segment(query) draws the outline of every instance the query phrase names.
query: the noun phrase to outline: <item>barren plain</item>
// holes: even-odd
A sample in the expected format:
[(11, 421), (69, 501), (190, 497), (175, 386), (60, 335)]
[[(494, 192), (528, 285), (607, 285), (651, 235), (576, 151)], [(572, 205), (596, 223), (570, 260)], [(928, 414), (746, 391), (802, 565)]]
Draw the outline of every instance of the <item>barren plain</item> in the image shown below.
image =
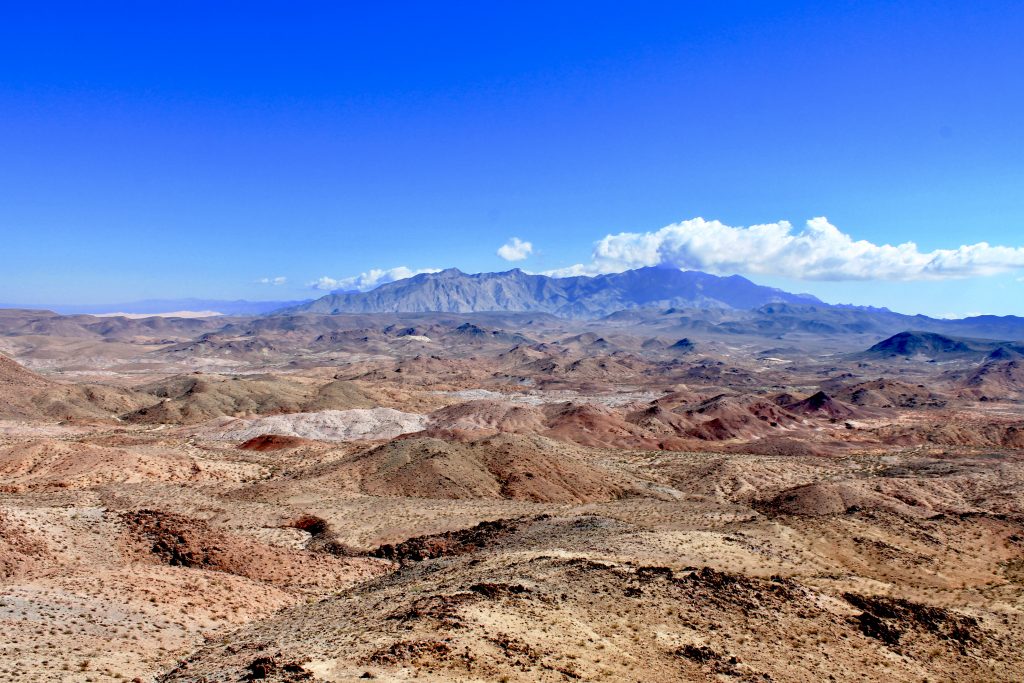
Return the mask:
[(14, 681), (347, 681), (360, 679), (448, 681), (1020, 681), (1024, 671), (1024, 347), (1012, 342), (960, 340), (932, 333), (879, 334), (874, 330), (712, 326), (672, 310), (573, 322), (544, 314), (301, 314), (248, 318), (100, 317), (0, 310), (0, 679)]

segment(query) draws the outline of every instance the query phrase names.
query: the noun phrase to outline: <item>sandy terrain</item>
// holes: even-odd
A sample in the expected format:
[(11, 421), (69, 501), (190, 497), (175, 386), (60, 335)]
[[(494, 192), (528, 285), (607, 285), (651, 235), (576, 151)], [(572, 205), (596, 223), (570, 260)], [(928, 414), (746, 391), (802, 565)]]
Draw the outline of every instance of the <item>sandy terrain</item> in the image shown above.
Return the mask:
[(127, 319), (14, 312), (0, 319), (0, 528), (0, 679), (16, 681), (347, 681), (361, 679), (511, 681), (1018, 681), (1024, 666), (1024, 382), (1016, 356), (998, 349), (979, 356), (922, 356), (919, 343), (910, 357), (864, 351), (877, 342), (856, 335), (722, 338), (675, 335), (661, 318), (586, 323), (496, 316), (298, 316), (282, 319)]

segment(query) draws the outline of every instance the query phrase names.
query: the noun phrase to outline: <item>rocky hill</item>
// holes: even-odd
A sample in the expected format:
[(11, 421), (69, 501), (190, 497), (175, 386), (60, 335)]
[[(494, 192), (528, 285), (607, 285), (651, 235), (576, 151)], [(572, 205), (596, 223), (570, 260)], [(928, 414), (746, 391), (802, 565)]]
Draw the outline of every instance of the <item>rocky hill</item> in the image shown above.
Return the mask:
[(867, 350), (867, 354), (882, 357), (923, 357), (936, 360), (944, 358), (961, 358), (994, 356), (993, 360), (1008, 358), (1024, 351), (1024, 346), (1018, 343), (952, 337), (935, 333), (915, 331), (905, 331), (892, 336), (874, 345)]

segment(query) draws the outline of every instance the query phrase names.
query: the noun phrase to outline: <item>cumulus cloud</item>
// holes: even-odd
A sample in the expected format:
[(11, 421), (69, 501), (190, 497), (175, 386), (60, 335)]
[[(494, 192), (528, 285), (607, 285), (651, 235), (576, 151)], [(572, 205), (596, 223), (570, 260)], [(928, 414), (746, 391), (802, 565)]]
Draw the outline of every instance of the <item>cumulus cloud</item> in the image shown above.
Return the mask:
[(278, 286), (283, 285), (287, 283), (287, 277), (283, 276), (277, 276), (275, 277), (264, 277), (257, 280), (257, 284), (263, 284), (267, 285)]
[(344, 277), (338, 279), (327, 276), (323, 276), (308, 284), (315, 289), (329, 291), (339, 290), (348, 291), (354, 290), (361, 291), (367, 291), (383, 284), (411, 277), (418, 274), (439, 272), (441, 269), (431, 268), (413, 270), (405, 266), (399, 266), (391, 269), (372, 269), (355, 276)]
[(992, 246), (985, 242), (923, 252), (912, 242), (893, 245), (856, 240), (833, 225), (824, 217), (807, 220), (804, 229), (796, 231), (788, 221), (734, 228), (719, 222), (697, 218), (670, 225), (653, 232), (608, 235), (596, 243), (591, 262), (548, 272), (557, 276), (588, 275), (621, 271), (646, 266), (668, 266), (723, 274), (738, 273), (779, 276), (812, 280), (932, 280), (991, 275), (1024, 268), (1024, 247)]
[(508, 261), (520, 261), (525, 259), (533, 252), (533, 246), (531, 242), (521, 240), (517, 237), (512, 237), (510, 241), (500, 247), (497, 251), (497, 255)]

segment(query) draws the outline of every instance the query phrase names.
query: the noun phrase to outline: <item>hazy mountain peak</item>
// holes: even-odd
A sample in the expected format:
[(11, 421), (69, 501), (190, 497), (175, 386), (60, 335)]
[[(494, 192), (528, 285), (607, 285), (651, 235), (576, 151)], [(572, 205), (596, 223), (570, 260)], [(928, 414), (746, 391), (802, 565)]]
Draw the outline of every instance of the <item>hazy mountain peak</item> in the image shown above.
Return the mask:
[(285, 311), (324, 313), (534, 311), (574, 318), (600, 317), (622, 310), (643, 307), (753, 309), (770, 303), (823, 305), (821, 301), (811, 295), (791, 294), (775, 288), (758, 285), (739, 275), (723, 277), (697, 271), (687, 271), (661, 266), (651, 266), (615, 273), (560, 278), (526, 273), (518, 268), (500, 272), (470, 274), (451, 268), (385, 284), (367, 292), (336, 292), (315, 301)]
[[(466, 275), (460, 269), (453, 267), (441, 270), (437, 273), (422, 273), (417, 276), (424, 279), (456, 277)], [(401, 280), (397, 281), (401, 283)]]

